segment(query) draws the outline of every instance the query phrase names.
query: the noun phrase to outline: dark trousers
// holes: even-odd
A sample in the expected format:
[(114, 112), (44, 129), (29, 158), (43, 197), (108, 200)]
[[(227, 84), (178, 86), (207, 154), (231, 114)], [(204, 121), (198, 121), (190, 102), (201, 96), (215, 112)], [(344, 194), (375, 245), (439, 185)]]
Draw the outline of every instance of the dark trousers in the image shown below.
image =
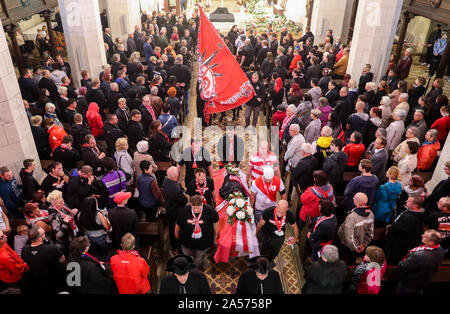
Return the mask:
[(172, 250), (180, 250), (180, 246), (179, 239), (178, 241), (175, 237), (174, 231), (176, 222), (176, 218), (170, 218), (168, 219), (169, 225), (169, 234), (170, 242)]
[(89, 239), (91, 243), (90, 249), (90, 253), (95, 257), (101, 261), (105, 262), (109, 262), (110, 257), (109, 250), (109, 243), (107, 243), (107, 237), (108, 236), (105, 235), (98, 237), (92, 237), (88, 236)]
[(283, 236), (281, 237), (274, 238), (268, 237), (263, 237), (263, 240), (261, 244), (261, 255), (265, 255), (270, 257), (273, 260), (278, 254), (284, 242), (285, 237)]
[(157, 209), (158, 208), (157, 204), (155, 204), (151, 207), (143, 207), (142, 205), (142, 209), (145, 213), (147, 223), (148, 222), (154, 222), (156, 221), (156, 217)]

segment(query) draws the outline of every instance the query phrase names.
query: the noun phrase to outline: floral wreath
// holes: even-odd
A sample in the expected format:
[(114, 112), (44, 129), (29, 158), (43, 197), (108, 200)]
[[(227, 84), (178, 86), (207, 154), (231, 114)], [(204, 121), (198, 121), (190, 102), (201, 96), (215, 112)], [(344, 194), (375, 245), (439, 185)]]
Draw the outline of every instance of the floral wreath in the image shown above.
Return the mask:
[(225, 167), (227, 174), (232, 175), (239, 176), (240, 171), (241, 170), (232, 163), (227, 163), (225, 166)]
[(247, 198), (240, 192), (235, 192), (230, 194), (228, 198), (228, 206), (226, 209), (228, 216), (228, 222), (231, 226), (235, 221), (246, 222), (253, 222), (253, 209), (250, 204)]

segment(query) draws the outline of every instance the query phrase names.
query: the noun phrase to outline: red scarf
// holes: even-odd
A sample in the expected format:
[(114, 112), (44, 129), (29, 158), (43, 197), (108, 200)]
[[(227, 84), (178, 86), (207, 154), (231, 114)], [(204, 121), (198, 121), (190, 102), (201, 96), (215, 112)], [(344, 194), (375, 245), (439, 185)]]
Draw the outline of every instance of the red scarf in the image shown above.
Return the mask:
[(91, 255), (87, 253), (85, 253), (81, 256), (85, 256), (89, 257), (95, 261), (104, 269), (105, 269), (104, 262), (98, 260), (94, 257)]
[(202, 237), (202, 233), (200, 225), (200, 224), (204, 222), (200, 220), (203, 212), (203, 207), (198, 217), (196, 217), (192, 208), (192, 205), (191, 207), (191, 211), (193, 219), (192, 220), (188, 220), (188, 223), (191, 223), (195, 225), (193, 235), (192, 233), (192, 238), (195, 239), (199, 239)]
[(156, 118), (154, 110), (152, 106), (151, 105), (151, 104), (147, 106), (145, 103), (144, 105), (148, 111), (149, 111), (151, 115), (153, 120), (156, 120)]
[(255, 184), (257, 188), (271, 200), (271, 201), (276, 202), (277, 200), (277, 192), (279, 191), (281, 182), (279, 178), (275, 176), (272, 180), (268, 186), (264, 181), (264, 178), (265, 177), (261, 176), (255, 180)]
[[(69, 214), (66, 214), (61, 211), (55, 207), (53, 206), (51, 207), (54, 209), (62, 216), (63, 220), (67, 217), (69, 217), (69, 224), (73, 232), (74, 230), (74, 233), (77, 229), (77, 227), (74, 220), (74, 217)], [(64, 204), (63, 210), (67, 211), (65, 212), (70, 212), (68, 208)]]
[(274, 210), (274, 221), (277, 228), (277, 229), (275, 232), (275, 234), (279, 236), (283, 236), (284, 234), (283, 230), (282, 232), (282, 227), (285, 225), (286, 215), (285, 213), (281, 219), (278, 219), (276, 208)]
[(289, 117), (290, 116), (286, 116), (286, 117), (283, 121), (282, 126), (279, 133), (280, 137), (280, 140), (282, 140), (283, 135), (286, 128), (289, 123), (295, 118), (296, 114), (294, 112), (294, 114)]
[(196, 185), (197, 187), (196, 192), (197, 192), (201, 195), (203, 203), (203, 204), (207, 204), (206, 197), (205, 199), (204, 194), (209, 188), (207, 186), (207, 181), (205, 178), (205, 183), (204, 181), (202, 188), (200, 185), (198, 181), (196, 179)]

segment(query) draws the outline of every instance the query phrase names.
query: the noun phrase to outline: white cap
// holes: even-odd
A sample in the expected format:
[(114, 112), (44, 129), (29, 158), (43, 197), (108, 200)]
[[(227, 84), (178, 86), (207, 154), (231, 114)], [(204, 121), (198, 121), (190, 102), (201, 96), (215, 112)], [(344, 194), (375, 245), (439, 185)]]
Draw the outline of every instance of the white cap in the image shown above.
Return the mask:
[(265, 166), (263, 169), (263, 174), (264, 178), (268, 180), (272, 180), (274, 176), (274, 171), (272, 167), (270, 166)]

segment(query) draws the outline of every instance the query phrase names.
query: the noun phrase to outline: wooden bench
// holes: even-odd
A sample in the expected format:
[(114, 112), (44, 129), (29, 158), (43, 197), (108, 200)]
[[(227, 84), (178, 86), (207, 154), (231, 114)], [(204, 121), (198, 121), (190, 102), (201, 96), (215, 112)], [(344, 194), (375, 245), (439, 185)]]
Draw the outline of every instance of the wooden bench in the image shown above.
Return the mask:
[(160, 162), (155, 162), (156, 166), (157, 164), (158, 170), (159, 171), (167, 171), (167, 169), (173, 166), (172, 162), (170, 161), (164, 162), (158, 161)]

